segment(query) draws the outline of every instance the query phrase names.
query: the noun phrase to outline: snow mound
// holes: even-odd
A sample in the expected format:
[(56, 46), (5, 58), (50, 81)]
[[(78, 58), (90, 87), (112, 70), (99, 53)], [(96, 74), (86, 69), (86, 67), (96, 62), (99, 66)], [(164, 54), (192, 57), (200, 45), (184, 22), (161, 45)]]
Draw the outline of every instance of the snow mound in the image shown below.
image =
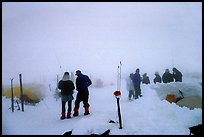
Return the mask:
[(150, 87), (155, 90), (156, 90), (157, 93), (160, 99), (162, 99), (162, 100), (166, 98), (167, 94), (171, 94), (175, 95), (176, 98), (182, 97), (181, 92), (180, 94), (179, 89), (183, 94), (184, 97), (193, 96), (198, 96), (202, 98), (202, 88), (200, 84), (198, 83), (193, 83), (177, 82), (170, 82), (172, 83), (168, 83), (166, 84), (162, 83), (152, 84)]

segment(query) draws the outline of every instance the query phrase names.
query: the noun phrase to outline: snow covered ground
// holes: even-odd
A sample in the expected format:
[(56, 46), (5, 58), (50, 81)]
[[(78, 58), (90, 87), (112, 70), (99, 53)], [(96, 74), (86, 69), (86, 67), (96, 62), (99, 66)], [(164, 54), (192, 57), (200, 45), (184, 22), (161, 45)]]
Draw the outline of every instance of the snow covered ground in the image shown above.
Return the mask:
[[(142, 97), (137, 100), (129, 101), (127, 97), (128, 93), (125, 87), (126, 83), (123, 78), (121, 89), (122, 95), (120, 99), (120, 104), (122, 119), (122, 129), (119, 129), (119, 123), (109, 123), (109, 120), (118, 121), (116, 99), (113, 94), (116, 89), (115, 85), (98, 88), (90, 87), (90, 111), (91, 115), (85, 116), (83, 115), (84, 111), (82, 102), (79, 111), (79, 116), (70, 119), (60, 120), (61, 108), (61, 99), (56, 100), (53, 96), (54, 92), (51, 92), (47, 87), (45, 99), (36, 105), (37, 106), (26, 105), (24, 112), (17, 110), (13, 112), (9, 108), (11, 104), (10, 98), (9, 100), (2, 96), (2, 135), (61, 135), (68, 131), (72, 130), (72, 135), (77, 135), (100, 134), (110, 128), (110, 135), (187, 135), (190, 133), (188, 128), (202, 123), (202, 109), (197, 108), (192, 110), (186, 107), (180, 107), (174, 103), (170, 103), (162, 99), (164, 95), (161, 91), (165, 89), (171, 91), (175, 90), (178, 86), (182, 92), (183, 91), (185, 95), (198, 95), (202, 97), (202, 86), (198, 83), (203, 81), (202, 80), (194, 81), (191, 80), (191, 85), (187, 80), (181, 83), (159, 84), (141, 85), (143, 97)], [(74, 96), (76, 96), (76, 92), (75, 90)], [(74, 108), (74, 100), (72, 105)]]

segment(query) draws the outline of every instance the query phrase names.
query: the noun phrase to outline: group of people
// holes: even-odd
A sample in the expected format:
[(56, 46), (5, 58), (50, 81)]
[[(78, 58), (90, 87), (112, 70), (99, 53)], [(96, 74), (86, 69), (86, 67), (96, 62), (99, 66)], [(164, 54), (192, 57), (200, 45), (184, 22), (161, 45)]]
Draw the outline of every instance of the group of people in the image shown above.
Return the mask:
[(162, 83), (166, 83), (175, 82), (173, 81), (178, 82), (182, 82), (182, 76), (183, 76), (181, 72), (177, 69), (175, 67), (172, 69), (173, 73), (170, 73), (169, 69), (166, 69), (164, 75), (163, 73), (162, 78), (157, 71), (155, 74), (155, 77), (153, 81), (154, 81), (155, 85), (158, 81), (158, 83), (164, 82)]
[[(73, 82), (69, 79), (69, 72), (65, 72), (62, 78), (63, 79), (59, 81), (58, 86), (58, 87), (61, 91), (62, 108), (61, 115), (61, 120), (65, 119), (66, 118), (71, 118), (72, 104), (72, 100), (74, 99), (73, 95), (75, 87)], [(89, 115), (89, 106), (90, 106), (88, 102), (89, 95), (89, 91), (88, 88), (92, 83), (92, 82), (88, 76), (83, 74), (82, 74), (80, 70), (77, 70), (76, 73), (77, 78), (76, 79), (76, 90), (78, 91), (77, 94), (75, 102), (74, 112), (73, 116), (78, 116), (79, 114), (78, 110), (80, 105), (80, 102), (83, 101), (84, 106), (83, 106), (85, 110), (84, 115)], [(68, 102), (68, 107), (67, 116), (66, 114), (66, 102)]]
[[(182, 82), (182, 74), (179, 70), (174, 67), (173, 70), (172, 68), (173, 73), (170, 73), (169, 69), (166, 69), (164, 75), (163, 73), (162, 78), (157, 71), (155, 74), (155, 79), (154, 77), (153, 81), (156, 85), (157, 81), (159, 83), (163, 82), (164, 83), (175, 82), (173, 81), (178, 82)], [(144, 73), (142, 79), (142, 84), (150, 84), (150, 81), (148, 75), (147, 77), (147, 73)]]
[[(139, 68), (137, 68), (135, 74), (131, 73), (127, 79), (126, 88), (129, 92), (129, 94), (128, 96), (130, 101), (132, 97), (135, 99), (139, 98), (138, 97), (138, 96), (142, 96), (141, 91), (140, 84), (150, 84), (150, 82), (149, 78), (145, 72), (143, 75), (143, 77), (140, 77), (139, 70), (140, 72)], [(173, 70), (172, 68), (173, 73), (170, 73), (169, 69), (166, 69), (164, 75), (163, 73), (162, 78), (157, 71), (155, 74), (155, 79), (154, 77), (153, 81), (156, 85), (157, 81), (159, 83), (164, 82), (162, 83), (167, 83), (174, 82), (175, 79), (175, 82), (182, 82), (182, 74), (179, 70), (174, 67)]]
[[(66, 118), (71, 118), (72, 104), (73, 99), (74, 99), (73, 95), (75, 87), (73, 81), (70, 80), (69, 72), (65, 72), (62, 78), (63, 79), (59, 81), (58, 86), (58, 87), (61, 91), (61, 99), (62, 103), (61, 120), (65, 119)], [(88, 102), (89, 96), (89, 92), (88, 87), (93, 83), (87, 75), (82, 74), (80, 70), (77, 70), (76, 73), (77, 78), (76, 79), (76, 87), (77, 93), (75, 102), (75, 106), (73, 110), (74, 112), (73, 116), (78, 116), (79, 114), (78, 110), (80, 105), (80, 102), (83, 101), (84, 106), (84, 115), (89, 115), (89, 106), (90, 106)], [(140, 86), (142, 82), (144, 84), (149, 84), (150, 82), (149, 78), (145, 72), (142, 78), (140, 75), (140, 70), (141, 69), (137, 68), (134, 74), (132, 73), (128, 76), (126, 87), (129, 92), (128, 96), (131, 101), (132, 96), (134, 99), (138, 99), (138, 97), (142, 97), (141, 88)], [(163, 83), (166, 83), (173, 82), (175, 78), (175, 82), (182, 82), (182, 74), (179, 70), (174, 67), (172, 70), (173, 70), (173, 74), (169, 73), (169, 69), (166, 69), (164, 75), (163, 73), (162, 78), (157, 71), (155, 74), (155, 79), (154, 77), (153, 81), (156, 85), (157, 82), (160, 83), (163, 81)], [(67, 116), (66, 114), (66, 102), (68, 102), (68, 107)]]

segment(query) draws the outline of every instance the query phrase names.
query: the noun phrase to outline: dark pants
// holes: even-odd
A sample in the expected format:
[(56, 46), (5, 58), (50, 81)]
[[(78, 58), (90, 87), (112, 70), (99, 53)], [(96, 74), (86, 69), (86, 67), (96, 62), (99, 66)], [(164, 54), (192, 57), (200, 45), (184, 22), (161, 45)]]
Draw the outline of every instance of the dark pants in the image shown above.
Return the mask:
[(88, 91), (84, 91), (82, 92), (78, 92), (77, 95), (75, 102), (75, 108), (79, 108), (81, 100), (82, 102), (83, 100), (84, 107), (88, 107), (91, 105), (88, 104), (89, 92)]
[(129, 93), (128, 96), (130, 100), (133, 95), (134, 98), (135, 95), (134, 90), (129, 90)]
[(135, 99), (139, 98), (137, 97), (140, 96), (141, 96), (141, 90), (140, 85), (134, 85), (135, 91)]
[[(68, 113), (71, 113), (72, 107), (71, 109), (72, 105), (72, 101), (67, 101), (68, 103)], [(62, 101), (62, 113), (65, 113), (66, 109), (65, 108), (66, 102)]]

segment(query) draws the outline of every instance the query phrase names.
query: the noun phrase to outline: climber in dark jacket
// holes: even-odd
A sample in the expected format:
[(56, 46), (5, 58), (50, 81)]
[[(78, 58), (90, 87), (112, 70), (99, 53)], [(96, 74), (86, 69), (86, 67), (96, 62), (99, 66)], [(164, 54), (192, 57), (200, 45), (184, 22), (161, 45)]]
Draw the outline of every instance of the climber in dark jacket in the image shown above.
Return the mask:
[(133, 83), (135, 91), (135, 99), (138, 99), (138, 96), (142, 97), (140, 83), (141, 85), (141, 77), (139, 73), (140, 69), (139, 71), (139, 68), (137, 68), (135, 73), (132, 78)]
[(159, 83), (161, 83), (161, 77), (157, 71), (155, 74), (155, 79), (154, 77), (153, 81), (156, 85), (157, 81)]
[(162, 75), (162, 79), (163, 83), (168, 83), (173, 82), (173, 73), (172, 75), (169, 71), (169, 69), (166, 69), (164, 74)]
[(147, 77), (147, 73), (144, 73), (142, 79), (142, 84), (150, 84), (150, 81), (148, 75)]
[(173, 77), (175, 80), (175, 82), (182, 82), (182, 74), (178, 69), (174, 68), (172, 69), (173, 71)]
[(68, 107), (67, 118), (71, 118), (72, 103), (73, 97), (73, 91), (75, 88), (73, 83), (70, 79), (69, 81), (69, 73), (67, 72), (65, 72), (63, 76), (62, 80), (60, 80), (58, 84), (58, 88), (61, 89), (61, 95), (62, 103), (62, 107), (61, 118), (62, 120), (65, 119), (65, 113), (66, 109), (65, 108), (66, 102), (68, 102)]
[(80, 70), (77, 70), (76, 73), (77, 76), (76, 81), (76, 89), (78, 92), (76, 97), (75, 104), (74, 112), (73, 116), (78, 116), (78, 112), (79, 106), (81, 101), (83, 101), (85, 111), (84, 115), (86, 115), (90, 114), (89, 111), (89, 106), (90, 106), (88, 102), (89, 95), (89, 91), (88, 88), (92, 83), (92, 82), (88, 76), (83, 74), (82, 74)]

